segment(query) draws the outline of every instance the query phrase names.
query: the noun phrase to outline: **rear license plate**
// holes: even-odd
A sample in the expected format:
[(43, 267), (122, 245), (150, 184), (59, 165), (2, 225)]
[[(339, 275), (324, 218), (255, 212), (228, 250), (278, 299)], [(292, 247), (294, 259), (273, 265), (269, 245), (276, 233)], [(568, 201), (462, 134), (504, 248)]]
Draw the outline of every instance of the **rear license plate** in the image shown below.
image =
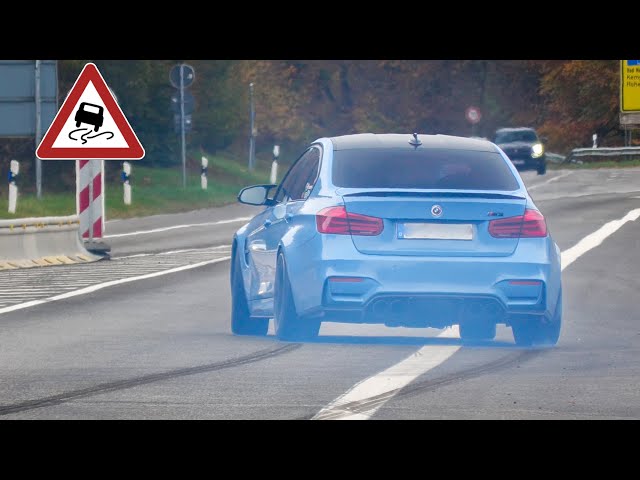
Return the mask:
[(512, 163), (515, 165), (524, 165), (525, 163), (525, 161), (523, 160), (512, 160)]
[(397, 229), (397, 234), (399, 239), (423, 239), (446, 240), (473, 240), (473, 225), (469, 224), (422, 223), (399, 223)]

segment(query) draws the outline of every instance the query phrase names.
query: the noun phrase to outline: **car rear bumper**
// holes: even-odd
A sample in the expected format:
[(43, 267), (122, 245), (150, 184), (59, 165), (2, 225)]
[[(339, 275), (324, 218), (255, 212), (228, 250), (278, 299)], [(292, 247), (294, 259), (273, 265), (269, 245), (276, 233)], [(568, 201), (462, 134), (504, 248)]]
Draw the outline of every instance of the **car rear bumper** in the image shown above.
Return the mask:
[(343, 244), (340, 248), (326, 249), (315, 259), (308, 248), (304, 255), (297, 255), (288, 262), (296, 306), (301, 315), (323, 315), (327, 321), (378, 323), (389, 323), (390, 317), (415, 318), (429, 318), (434, 322), (456, 323), (461, 315), (479, 316), (488, 315), (506, 324), (510, 316), (523, 314), (552, 316), (560, 286), (560, 271), (559, 252), (554, 244), (548, 239), (521, 239), (515, 253), (507, 257), (434, 257), (371, 255), (362, 254), (341, 239), (330, 242)]

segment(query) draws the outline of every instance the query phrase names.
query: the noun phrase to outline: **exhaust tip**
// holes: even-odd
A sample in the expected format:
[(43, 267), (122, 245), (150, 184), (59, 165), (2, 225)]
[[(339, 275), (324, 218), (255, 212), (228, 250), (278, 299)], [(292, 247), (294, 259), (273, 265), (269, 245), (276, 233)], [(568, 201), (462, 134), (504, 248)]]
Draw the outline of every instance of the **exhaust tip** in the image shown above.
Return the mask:
[(384, 316), (388, 313), (389, 309), (389, 303), (384, 300), (378, 300), (373, 304), (372, 309), (373, 314), (379, 317)]
[(403, 300), (394, 300), (391, 304), (391, 313), (394, 315), (402, 315), (406, 313), (407, 311), (408, 305), (407, 307), (407, 302)]

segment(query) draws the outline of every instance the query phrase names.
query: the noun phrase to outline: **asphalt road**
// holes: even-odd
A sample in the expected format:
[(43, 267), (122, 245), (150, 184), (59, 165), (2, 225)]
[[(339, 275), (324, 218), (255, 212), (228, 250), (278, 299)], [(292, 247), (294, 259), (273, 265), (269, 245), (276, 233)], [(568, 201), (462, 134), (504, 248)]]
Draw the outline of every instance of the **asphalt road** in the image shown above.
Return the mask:
[[(640, 208), (640, 169), (610, 170), (550, 171), (546, 176), (523, 175), (559, 246), (574, 261), (563, 270), (564, 322), (560, 340), (555, 348), (527, 349), (514, 347), (510, 328), (499, 328), (496, 341), (472, 347), (461, 345), (455, 330), (412, 329), (359, 325), (324, 324), (318, 341), (303, 344), (278, 342), (274, 337), (234, 337), (229, 332), (228, 244), (232, 233), (253, 210), (237, 206), (220, 209), (107, 223), (114, 260), (83, 266), (48, 267), (24, 273), (0, 272), (0, 419), (300, 419), (325, 418), (418, 419), (640, 419), (640, 308), (636, 305), (640, 282), (640, 223), (626, 214)], [(143, 273), (147, 278), (131, 281)]]

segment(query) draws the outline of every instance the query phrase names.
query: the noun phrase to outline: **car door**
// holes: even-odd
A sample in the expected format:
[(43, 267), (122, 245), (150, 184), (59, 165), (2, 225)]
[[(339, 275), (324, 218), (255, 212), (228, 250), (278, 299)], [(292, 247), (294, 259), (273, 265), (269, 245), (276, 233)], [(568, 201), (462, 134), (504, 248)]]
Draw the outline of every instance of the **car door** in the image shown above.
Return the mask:
[(288, 231), (290, 224), (290, 220), (297, 212), (309, 195), (317, 179), (321, 155), (320, 145), (312, 145), (294, 163), (285, 176), (274, 195), (275, 205), (267, 208), (260, 216), (260, 222), (254, 230), (247, 237), (246, 251), (249, 266), (252, 270), (250, 290), (250, 296), (253, 301), (273, 297), (277, 249), (282, 238)]

